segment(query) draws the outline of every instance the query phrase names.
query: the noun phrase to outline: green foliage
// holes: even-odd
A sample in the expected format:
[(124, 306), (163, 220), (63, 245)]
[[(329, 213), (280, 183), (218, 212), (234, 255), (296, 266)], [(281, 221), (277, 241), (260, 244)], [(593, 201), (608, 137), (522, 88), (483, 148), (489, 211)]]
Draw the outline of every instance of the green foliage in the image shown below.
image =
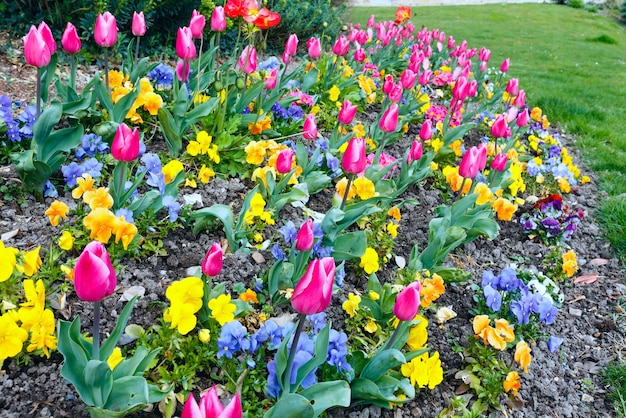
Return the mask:
[(626, 365), (622, 363), (610, 363), (604, 371), (603, 377), (607, 387), (611, 388), (609, 396), (613, 403), (615, 409), (617, 413), (617, 417), (622, 418), (626, 417)]
[(611, 244), (616, 253), (621, 260), (626, 260), (626, 198), (622, 197), (613, 197), (603, 200), (598, 215), (598, 221), (603, 228), (604, 235)]
[(570, 7), (577, 9), (581, 9), (585, 7), (585, 5), (584, 0), (567, 0), (567, 5)]
[(617, 45), (618, 41), (614, 38), (608, 35), (604, 34), (603, 34), (596, 37), (589, 39), (589, 41), (594, 42), (607, 44), (612, 45)]

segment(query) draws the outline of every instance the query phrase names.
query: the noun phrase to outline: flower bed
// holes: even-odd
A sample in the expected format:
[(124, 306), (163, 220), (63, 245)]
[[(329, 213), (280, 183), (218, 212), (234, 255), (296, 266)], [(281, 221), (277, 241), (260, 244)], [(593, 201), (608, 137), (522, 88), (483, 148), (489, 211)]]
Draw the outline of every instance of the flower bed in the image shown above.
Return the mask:
[[(165, 416), (196, 416), (201, 408), (223, 408), (218, 396), (228, 399), (227, 416), (319, 416), (369, 408), (410, 410), (416, 416), (506, 413), (531, 399), (535, 363), (556, 362), (568, 326), (558, 326), (579, 264), (570, 240), (585, 226), (584, 203), (575, 197), (589, 180), (578, 170), (560, 137), (539, 108), (529, 108), (517, 79), (508, 77), (509, 61), (490, 68), (490, 51), (473, 49), (438, 30), (416, 29), (408, 19), (411, 9), (400, 8), (395, 22), (369, 21), (366, 29), (353, 25), (326, 50), (318, 38), (306, 42), (307, 56), (293, 66), (299, 42), (295, 34), (288, 39), (283, 56), (258, 62), (260, 36), (278, 18), (265, 8), (256, 13), (231, 0), (212, 14), (208, 49), (203, 50), (204, 16), (194, 13), (189, 26), (178, 31), (176, 49), (180, 61), (175, 69), (131, 55), (115, 69), (107, 68), (79, 93), (70, 79), (55, 83), (56, 98), (40, 110), (29, 108), (15, 121), (8, 97), (0, 101), (7, 132), (5, 142), (25, 190), (47, 200), (45, 209), (31, 201), (32, 216), (48, 223), (30, 243), (19, 241), (20, 230), (2, 237), (0, 272), (2, 360), (14, 377), (29, 360), (44, 368), (49, 357), (69, 383), (63, 403), (81, 397), (72, 413), (116, 416), (152, 408)], [(25, 59), (36, 68), (46, 98), (56, 59), (45, 24), (25, 38)], [(247, 30), (246, 46), (238, 45), (229, 58), (219, 60), (214, 38), (225, 28), (226, 16)], [(105, 49), (116, 43), (115, 17), (106, 13), (98, 18), (96, 41)], [(70, 25), (61, 43), (67, 52), (75, 51), (76, 39)], [(608, 262), (597, 261), (586, 268), (609, 269)], [(523, 233), (530, 229), (542, 242), (533, 242)], [(132, 32), (141, 37), (141, 16)], [(427, 399), (445, 393), (434, 406)], [(592, 242), (583, 251), (601, 248)]]

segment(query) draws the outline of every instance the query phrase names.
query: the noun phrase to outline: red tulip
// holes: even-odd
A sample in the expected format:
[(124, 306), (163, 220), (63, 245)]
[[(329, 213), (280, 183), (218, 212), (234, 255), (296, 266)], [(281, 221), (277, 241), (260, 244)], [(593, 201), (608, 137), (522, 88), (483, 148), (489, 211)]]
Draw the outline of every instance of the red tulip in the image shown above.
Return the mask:
[(308, 251), (313, 247), (314, 239), (313, 228), (314, 230), (313, 220), (310, 219), (303, 223), (300, 229), (297, 234), (295, 242), (296, 249), (299, 251)]
[(190, 28), (186, 27), (182, 27), (177, 30), (176, 47), (176, 52), (179, 58), (183, 60), (190, 60), (196, 57), (196, 49), (195, 45), (193, 41), (193, 36)]
[(249, 74), (253, 73), (256, 69), (257, 65), (257, 52), (253, 45), (247, 45), (242, 52), (238, 60), (238, 65), (239, 69), (243, 71), (244, 73)]
[[(263, 7), (258, 13), (252, 22), (256, 27), (263, 30), (272, 27), (277, 26), (280, 22), (281, 17), (279, 13), (273, 12), (265, 7)], [(245, 15), (244, 20), (250, 21)]]
[(410, 321), (414, 319), (419, 309), (420, 299), (421, 285), (419, 281), (415, 281), (403, 289), (397, 296), (393, 309), (396, 316), (399, 320), (406, 321)]
[(398, 123), (398, 103), (393, 103), (383, 114), (379, 122), (379, 128), (383, 131), (388, 133), (393, 132), (396, 130)]
[(338, 115), (339, 123), (347, 125), (352, 122), (356, 114), (359, 105), (353, 105), (350, 101), (346, 99), (343, 103)]
[(197, 404), (192, 393), (190, 393), (182, 411), (181, 418), (241, 418), (243, 413), (240, 399), (238, 394), (235, 394), (228, 405), (224, 408), (217, 394), (216, 386), (214, 386), (202, 396), (200, 401), (200, 405)]
[(28, 34), (23, 38), (24, 44), (24, 57), (27, 63), (38, 68), (44, 67), (50, 63), (51, 55), (49, 48), (38, 29), (33, 25), (30, 29)]
[(133, 13), (132, 24), (132, 32), (134, 36), (141, 36), (145, 35), (147, 29), (146, 26), (145, 19), (143, 11), (139, 13), (135, 12)]
[(211, 21), (211, 30), (217, 32), (221, 32), (226, 30), (227, 25), (224, 8), (221, 6), (216, 6), (212, 12)]
[(508, 125), (505, 114), (500, 114), (493, 123), (490, 129), (491, 134), (496, 138), (506, 138), (510, 137), (512, 133)]
[[(481, 150), (477, 147), (474, 146), (467, 150), (463, 156), (460, 163), (459, 168), (459, 175), (466, 178), (474, 178), (478, 173), (480, 169), (481, 155)], [(486, 151), (486, 147), (482, 149)]]
[(113, 47), (117, 41), (118, 30), (115, 17), (108, 11), (103, 14), (99, 14), (96, 19), (94, 34), (94, 39), (99, 46), (106, 47)]
[(221, 272), (223, 264), (223, 254), (222, 249), (219, 243), (214, 243), (207, 252), (203, 260), (201, 267), (202, 273), (206, 275), (211, 277), (216, 276)]
[(47, 45), (51, 55), (55, 54), (57, 47), (56, 42), (53, 37), (52, 33), (49, 27), (46, 23), (42, 21), (38, 27), (39, 34), (40, 33)]
[(276, 169), (279, 173), (284, 174), (288, 173), (292, 170), (293, 166), (293, 157), (295, 153), (291, 148), (287, 148), (279, 153), (277, 157), (276, 164)]
[(306, 116), (304, 121), (303, 130), (302, 136), (306, 139), (311, 140), (317, 139), (318, 133), (315, 114), (311, 113)]
[(319, 57), (321, 53), (321, 47), (320, 40), (321, 39), (312, 37), (307, 42), (307, 47), (310, 58), (315, 59), (319, 58)]
[(77, 296), (82, 300), (90, 302), (99, 302), (105, 297), (109, 296), (114, 292), (116, 285), (116, 274), (105, 246), (101, 242), (93, 241), (87, 245), (82, 253), (78, 258), (75, 265), (74, 274), (74, 283)]
[(413, 161), (417, 161), (422, 158), (423, 150), (423, 144), (421, 141), (415, 140), (412, 144), (409, 153), (407, 157), (407, 163), (411, 163)]
[(198, 39), (202, 38), (204, 29), (206, 22), (205, 16), (201, 13), (196, 10), (193, 10), (191, 19), (190, 20), (189, 28), (191, 32), (193, 38)]
[(420, 133), (419, 134), (421, 139), (425, 141), (426, 140), (428, 140), (432, 138), (432, 120), (430, 119), (426, 119), (422, 125), (420, 129)]
[(335, 43), (332, 48), (332, 52), (338, 56), (344, 56), (347, 54), (350, 44), (347, 38), (343, 34), (339, 36), (339, 37)]
[(507, 158), (507, 154), (501, 153), (494, 157), (494, 158), (491, 163), (491, 168), (497, 171), (502, 172), (506, 168)]
[(519, 92), (519, 83), (518, 79), (514, 78), (508, 80), (506, 87), (506, 92), (512, 96), (516, 96)]
[(529, 113), (527, 108), (526, 108), (521, 112), (520, 112), (516, 121), (516, 125), (521, 128), (527, 125), (529, 120)]
[(80, 38), (78, 36), (76, 28), (72, 23), (68, 22), (65, 30), (62, 36), (62, 40), (61, 42), (64, 50), (70, 54), (74, 54), (80, 51), (82, 46)]
[(124, 123), (123, 123), (118, 126), (111, 148), (111, 153), (116, 160), (128, 162), (135, 160), (139, 154), (140, 146), (139, 132), (137, 128), (133, 130)]
[(355, 174), (362, 172), (365, 169), (367, 161), (366, 155), (365, 140), (362, 138), (358, 138), (351, 138), (345, 151), (342, 157), (342, 167), (345, 172)]
[(510, 64), (510, 59), (508, 58), (502, 62), (500, 69), (502, 73), (508, 72)]
[(288, 38), (285, 45), (285, 53), (291, 55), (295, 55), (297, 51), (297, 47), (299, 41), (296, 34), (291, 34)]
[(313, 260), (309, 265), (305, 273), (295, 286), (291, 299), (291, 303), (294, 309), (298, 312), (305, 315), (311, 315), (319, 313), (325, 310), (329, 305), (331, 300), (335, 271), (335, 263), (333, 257), (325, 257), (327, 258)]
[(186, 82), (188, 80), (190, 72), (190, 66), (189, 61), (180, 59), (178, 62), (175, 70), (177, 78), (182, 82)]

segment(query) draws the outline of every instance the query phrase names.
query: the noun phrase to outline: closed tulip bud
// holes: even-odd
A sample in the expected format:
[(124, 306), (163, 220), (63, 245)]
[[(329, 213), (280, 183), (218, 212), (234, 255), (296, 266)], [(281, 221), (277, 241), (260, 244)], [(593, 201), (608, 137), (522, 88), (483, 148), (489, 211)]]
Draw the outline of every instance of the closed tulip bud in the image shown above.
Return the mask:
[(146, 27), (145, 19), (143, 11), (139, 13), (135, 12), (133, 13), (132, 24), (132, 32), (134, 36), (143, 36), (146, 32), (147, 28)]
[(115, 17), (108, 11), (103, 14), (98, 14), (95, 25), (94, 34), (94, 38), (97, 44), (102, 47), (113, 47), (117, 41), (118, 30)]
[(344, 56), (347, 54), (349, 47), (350, 44), (347, 38), (343, 34), (339, 36), (339, 37), (335, 43), (332, 48), (332, 52), (338, 56)]
[(477, 94), (478, 84), (477, 80), (471, 80), (469, 84), (468, 85), (468, 96), (471, 97), (476, 97)]
[(303, 126), (303, 131), (302, 135), (305, 139), (312, 140), (316, 139), (318, 135), (316, 120), (315, 114), (311, 113), (306, 116)]
[(426, 119), (422, 125), (420, 129), (419, 135), (421, 139), (425, 141), (431, 139), (432, 137), (432, 120), (430, 119)]
[(274, 89), (276, 87), (277, 81), (278, 68), (273, 68), (273, 69), (269, 71), (266, 75), (264, 79), (264, 88), (270, 90)]
[(366, 51), (362, 48), (360, 47), (356, 49), (354, 53), (354, 60), (357, 62), (364, 62), (366, 57), (365, 52)]
[(375, 15), (370, 15), (370, 16), (367, 22), (367, 27), (369, 27), (371, 28), (375, 26)]
[(485, 168), (486, 165), (487, 149), (486, 145), (484, 143), (480, 143), (477, 147), (478, 151), (478, 160), (477, 162), (478, 166), (478, 170), (481, 171)]
[(500, 71), (504, 73), (508, 72), (510, 64), (510, 59), (508, 58), (502, 62), (500, 69)]
[(415, 84), (417, 78), (417, 74), (413, 71), (412, 70), (407, 68), (402, 74), (400, 80), (401, 85), (404, 89), (408, 90), (412, 89)]
[(463, 101), (467, 97), (468, 93), (468, 81), (466, 77), (460, 76), (457, 80), (452, 90), (452, 97), (459, 101)]
[(305, 273), (295, 286), (291, 299), (291, 303), (294, 309), (301, 314), (307, 315), (311, 315), (319, 313), (325, 310), (329, 305), (331, 300), (335, 271), (335, 264), (334, 259), (330, 257), (313, 260), (309, 265)]
[(407, 157), (407, 163), (411, 163), (413, 161), (417, 161), (422, 158), (423, 150), (423, 144), (421, 141), (415, 140), (412, 144)]
[(410, 321), (414, 319), (419, 309), (420, 303), (420, 299), (421, 285), (419, 281), (415, 281), (403, 289), (398, 295), (395, 302), (393, 310), (395, 315), (399, 320), (406, 321)]
[(490, 50), (484, 47), (482, 47), (479, 52), (479, 61), (486, 62), (487, 62), (490, 60), (491, 52)]
[(338, 119), (339, 123), (347, 125), (352, 122), (356, 114), (358, 107), (357, 105), (353, 105), (350, 101), (346, 99), (343, 103), (338, 115)]
[(101, 242), (93, 241), (87, 245), (76, 261), (74, 272), (74, 283), (77, 296), (82, 300), (90, 302), (99, 302), (104, 298), (113, 294), (116, 286), (116, 275), (108, 253), (105, 246)]
[(514, 78), (508, 80), (506, 87), (506, 91), (509, 95), (513, 96), (517, 96), (519, 92), (519, 84), (518, 79)]
[(367, 161), (366, 155), (365, 140), (362, 138), (358, 138), (351, 138), (341, 160), (342, 167), (345, 172), (355, 174), (362, 172), (365, 169)]
[(394, 80), (392, 75), (387, 75), (383, 83), (382, 90), (384, 94), (388, 95), (394, 86)]
[(402, 99), (403, 89), (401, 84), (396, 84), (394, 83), (392, 88), (389, 92), (388, 94), (388, 98), (393, 102), (398, 102)]
[(202, 273), (206, 275), (211, 277), (216, 276), (221, 272), (223, 263), (223, 254), (222, 249), (219, 243), (213, 243), (207, 252), (203, 260), (201, 267)]
[(453, 49), (455, 46), (455, 39), (450, 35), (448, 39), (447, 46), (448, 49)]
[(520, 89), (513, 103), (514, 106), (521, 109), (521, 108), (525, 107), (526, 95), (525, 91), (522, 89)]
[(296, 54), (299, 40), (296, 34), (291, 34), (288, 38), (285, 45), (285, 53), (290, 55), (294, 55)]
[(491, 163), (491, 168), (499, 172), (503, 172), (506, 167), (507, 159), (507, 154), (503, 153), (499, 153), (496, 157), (495, 156)]
[(292, 169), (293, 165), (293, 161), (294, 151), (290, 148), (286, 148), (288, 149), (283, 150), (278, 154), (276, 162), (276, 169), (279, 173), (284, 174), (289, 173)]
[(420, 85), (425, 86), (429, 84), (431, 78), (433, 73), (432, 72), (431, 70), (426, 70), (421, 74), (420, 75), (418, 81)]
[(356, 42), (360, 45), (365, 45), (367, 42), (369, 38), (367, 31), (361, 30), (357, 33)]
[(529, 120), (529, 113), (527, 108), (526, 108), (520, 112), (518, 116), (516, 121), (516, 125), (521, 128), (521, 127), (525, 127), (528, 124)]
[(483, 72), (487, 69), (487, 62), (481, 62), (479, 67), (480, 71), (484, 71)]
[(508, 110), (506, 114), (506, 119), (507, 121), (511, 121), (515, 119), (516, 118), (518, 114), (518, 110), (516, 107), (512, 106), (508, 109)]
[(38, 68), (48, 65), (51, 59), (51, 54), (49, 49), (41, 34), (33, 24), (30, 29), (28, 34), (23, 38), (24, 44), (24, 56), (25, 60), (28, 64)]
[(116, 160), (128, 162), (135, 160), (139, 154), (140, 146), (139, 132), (137, 128), (133, 130), (124, 123), (123, 123), (118, 126), (111, 147), (111, 153)]
[(383, 114), (379, 122), (379, 128), (383, 131), (388, 133), (393, 132), (397, 129), (398, 121), (398, 103), (393, 103)]
[(51, 56), (56, 52), (57, 48), (56, 42), (53, 37), (52, 33), (49, 27), (46, 23), (42, 21), (38, 26), (38, 30), (49, 49)]
[(321, 53), (321, 45), (320, 40), (321, 39), (312, 37), (307, 42), (307, 47), (310, 58), (315, 59), (319, 58)]
[(459, 168), (459, 175), (466, 178), (474, 178), (478, 173), (480, 169), (481, 155), (481, 151), (475, 146), (468, 149), (463, 156), (460, 163)]
[(512, 133), (508, 125), (505, 114), (500, 114), (493, 123), (490, 129), (491, 134), (496, 138), (506, 138), (510, 137)]
[(192, 38), (199, 39), (203, 37), (203, 32), (206, 22), (205, 16), (201, 13), (196, 10), (193, 10), (191, 19), (190, 20), (189, 28), (192, 34)]
[(257, 52), (253, 45), (247, 45), (242, 52), (238, 60), (238, 66), (240, 70), (247, 74), (251, 74), (256, 70), (257, 64)]
[(68, 22), (66, 26), (65, 30), (63, 34), (61, 43), (65, 51), (70, 54), (74, 54), (80, 51), (82, 44), (80, 39), (78, 36), (76, 28), (72, 23)]
[(188, 80), (190, 71), (190, 65), (188, 61), (180, 59), (177, 63), (175, 70), (177, 78), (182, 82), (186, 82)]
[(211, 21), (211, 30), (215, 32), (221, 32), (226, 30), (227, 24), (224, 8), (221, 6), (216, 6), (212, 12)]
[(209, 391), (205, 392), (200, 401), (199, 406), (191, 392), (181, 412), (181, 418), (207, 418), (212, 417), (221, 418), (241, 418), (243, 413), (239, 394), (235, 394), (227, 406), (224, 407), (218, 396), (216, 386), (213, 386)]
[(187, 27), (182, 27), (177, 30), (176, 47), (176, 52), (179, 58), (183, 60), (190, 60), (196, 57), (196, 48), (193, 39), (191, 30)]
[(298, 251), (306, 251), (310, 250), (313, 246), (314, 240), (314, 235), (313, 231), (314, 227), (313, 221), (310, 219), (303, 223), (296, 236), (295, 246)]

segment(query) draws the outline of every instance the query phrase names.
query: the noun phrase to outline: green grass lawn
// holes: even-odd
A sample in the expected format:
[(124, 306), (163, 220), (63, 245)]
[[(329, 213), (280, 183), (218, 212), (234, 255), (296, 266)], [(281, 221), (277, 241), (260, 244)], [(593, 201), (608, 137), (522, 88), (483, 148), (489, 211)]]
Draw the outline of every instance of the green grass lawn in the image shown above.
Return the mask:
[[(612, 19), (580, 9), (575, 9), (554, 4), (519, 4), (497, 5), (491, 4), (471, 6), (414, 7), (412, 21), (417, 27), (438, 28), (453, 36), (459, 42), (466, 38), (469, 47), (488, 47), (492, 52), (490, 64), (498, 67), (504, 58), (510, 57), (511, 63), (509, 75), (520, 79), (520, 87), (526, 90), (530, 106), (540, 106), (549, 119), (567, 132), (575, 134), (575, 144), (583, 153), (585, 163), (598, 174), (600, 187), (613, 197), (626, 192), (626, 119), (623, 114), (626, 109), (626, 28)], [(364, 24), (372, 13), (379, 19), (394, 19), (395, 8), (353, 8), (348, 11), (347, 21)], [(626, 199), (611, 198), (600, 212), (600, 217), (607, 217), (618, 208), (619, 213), (626, 214)], [(626, 254), (624, 248), (626, 233), (608, 236), (623, 258)], [(621, 226), (621, 231), (626, 231), (626, 224)]]

